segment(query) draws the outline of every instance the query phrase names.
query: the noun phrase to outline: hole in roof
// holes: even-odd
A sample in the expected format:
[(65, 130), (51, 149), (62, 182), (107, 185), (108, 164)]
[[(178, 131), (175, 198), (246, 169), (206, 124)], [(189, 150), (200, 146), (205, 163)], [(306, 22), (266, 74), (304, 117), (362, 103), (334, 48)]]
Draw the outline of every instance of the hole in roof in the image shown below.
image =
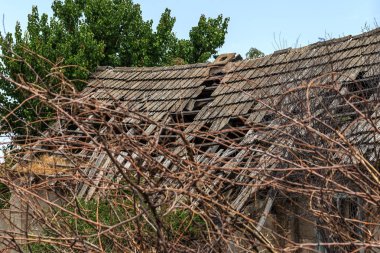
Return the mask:
[(226, 60), (227, 58), (227, 56), (225, 56), (220, 59), (221, 62)]
[(178, 137), (177, 133), (174, 132), (169, 130), (170, 129), (164, 128), (166, 129), (162, 129), (162, 130), (160, 133), (158, 143), (162, 146), (167, 147), (165, 148), (174, 147), (175, 142), (178, 138), (176, 137)]
[(231, 142), (238, 143), (242, 140), (248, 131), (249, 129), (246, 124), (246, 119), (244, 119), (241, 117), (236, 117), (229, 119), (229, 122), (226, 127), (228, 130), (225, 135), (227, 142)]
[(176, 125), (185, 123), (190, 123), (194, 121), (194, 119), (199, 111), (183, 111), (185, 112), (180, 112), (171, 114), (172, 121), (173, 121)]
[(211, 126), (211, 122), (206, 122), (196, 134), (195, 132), (195, 136), (194, 143), (200, 152), (205, 152), (210, 146), (215, 145), (214, 140), (215, 136), (213, 136), (210, 132), (209, 134), (209, 130)]
[(220, 84), (221, 80), (219, 79), (214, 79), (212, 80), (206, 80), (201, 84), (203, 85), (207, 87), (208, 87)]
[(262, 123), (268, 123), (268, 124), (274, 120), (276, 116), (276, 114), (274, 113), (267, 113), (263, 118), (261, 122)]
[(201, 99), (208, 98), (212, 97), (212, 93), (213, 93), (215, 89), (214, 89), (211, 87), (207, 88), (209, 89), (204, 88), (200, 94), (198, 95), (196, 99)]

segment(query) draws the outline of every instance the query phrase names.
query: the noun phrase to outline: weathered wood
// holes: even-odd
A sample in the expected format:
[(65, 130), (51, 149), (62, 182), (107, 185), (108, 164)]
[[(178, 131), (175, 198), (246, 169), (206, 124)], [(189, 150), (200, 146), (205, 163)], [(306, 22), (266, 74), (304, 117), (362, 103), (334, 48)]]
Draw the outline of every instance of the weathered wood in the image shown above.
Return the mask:
[(262, 229), (272, 208), (277, 192), (271, 189), (268, 194), (267, 200), (265, 206), (258, 223), (256, 227), (256, 231), (261, 232)]

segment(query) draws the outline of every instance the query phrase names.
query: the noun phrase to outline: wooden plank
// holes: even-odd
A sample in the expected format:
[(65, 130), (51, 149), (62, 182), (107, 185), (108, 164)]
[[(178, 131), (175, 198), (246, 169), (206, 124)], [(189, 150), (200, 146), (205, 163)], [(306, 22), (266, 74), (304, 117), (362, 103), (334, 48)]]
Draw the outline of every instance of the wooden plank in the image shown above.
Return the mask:
[(272, 189), (271, 189), (268, 194), (267, 201), (264, 209), (262, 214), (256, 227), (256, 231), (261, 232), (262, 229), (271, 210), (276, 196), (277, 192)]
[(98, 167), (96, 176), (93, 180), (92, 185), (89, 189), (86, 195), (85, 200), (88, 201), (90, 200), (97, 189), (98, 186), (103, 177), (104, 174), (110, 169), (109, 166), (111, 162), (111, 160), (108, 156), (104, 159), (106, 159), (102, 166)]
[[(86, 180), (90, 180), (93, 178), (97, 171), (99, 167), (104, 161), (104, 159), (106, 154), (103, 152), (102, 152), (97, 156), (92, 156), (97, 159), (96, 160), (94, 164), (90, 167), (89, 168), (88, 172), (86, 172)], [(85, 182), (80, 189), (78, 195), (77, 193), (78, 198), (82, 198), (84, 195), (89, 186), (89, 184)], [(92, 165), (91, 159), (90, 162)], [(94, 153), (95, 155), (95, 152)]]

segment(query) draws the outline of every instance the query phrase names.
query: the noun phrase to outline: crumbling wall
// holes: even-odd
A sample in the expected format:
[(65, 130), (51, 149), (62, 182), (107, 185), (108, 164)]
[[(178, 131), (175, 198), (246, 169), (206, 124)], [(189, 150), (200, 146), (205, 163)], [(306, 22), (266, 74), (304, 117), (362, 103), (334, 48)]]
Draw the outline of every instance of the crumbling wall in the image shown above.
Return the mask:
[(5, 209), (0, 209), (0, 251), (12, 253), (15, 252), (20, 252), (22, 245), (26, 242), (25, 238), (42, 235), (43, 231), (42, 227), (45, 222), (42, 218), (49, 219), (53, 213), (51, 206), (47, 203), (52, 203), (62, 205), (62, 199), (56, 193), (51, 190), (38, 189), (27, 194), (24, 191), (21, 195), (15, 192), (12, 193), (9, 202), (9, 208)]
[[(299, 197), (291, 200), (286, 199), (282, 200), (278, 199), (273, 206), (271, 211), (267, 217), (263, 231), (264, 235), (269, 239), (274, 246), (284, 249), (290, 249), (295, 248), (295, 243), (297, 243), (299, 248), (299, 244), (316, 243), (317, 241), (317, 232), (315, 222), (315, 217), (309, 213), (306, 209), (300, 208), (308, 205), (307, 199)], [(301, 248), (296, 252), (303, 253), (315, 252), (316, 248)]]

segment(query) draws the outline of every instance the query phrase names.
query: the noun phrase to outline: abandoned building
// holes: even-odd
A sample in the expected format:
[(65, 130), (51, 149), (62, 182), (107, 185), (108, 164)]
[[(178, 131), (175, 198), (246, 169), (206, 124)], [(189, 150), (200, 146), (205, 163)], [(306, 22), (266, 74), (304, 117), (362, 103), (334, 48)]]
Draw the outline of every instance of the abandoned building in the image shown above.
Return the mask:
[[(99, 67), (75, 105), (63, 106), (76, 120), (62, 114), (51, 128), (45, 132), (45, 138), (25, 148), (29, 153), (12, 169), (35, 178), (46, 178), (56, 183), (67, 174), (75, 174), (81, 182), (65, 182), (64, 187), (71, 187), (77, 198), (89, 200), (98, 196), (106, 196), (107, 185), (124, 180), (121, 171), (147, 170), (142, 174), (154, 180), (155, 185), (172, 189), (187, 189), (191, 192), (214, 198), (229, 207), (228, 212), (246, 215), (257, 221), (254, 230), (276, 249), (289, 249), (302, 245), (298, 252), (342, 252), (380, 252), (380, 197), (375, 195), (379, 188), (379, 146), (380, 28), (360, 35), (329, 40), (294, 49), (283, 49), (258, 59), (244, 60), (236, 54), (223, 54), (210, 63), (164, 67)], [(67, 160), (80, 159), (75, 171), (68, 169), (34, 169), (28, 165), (45, 154)], [(187, 165), (190, 171), (201, 171), (196, 183), (187, 185), (179, 175), (193, 175), (183, 170)], [(231, 243), (236, 253), (250, 247), (243, 243)], [(203, 201), (194, 197), (190, 197), (190, 205), (206, 206)], [(215, 209), (215, 220), (223, 216), (223, 210)], [(122, 141), (127, 137), (134, 140), (127, 145)], [(186, 166), (181, 163), (181, 159), (189, 161)], [(161, 197), (152, 196), (158, 203)], [(371, 201), (365, 201), (366, 195)]]

